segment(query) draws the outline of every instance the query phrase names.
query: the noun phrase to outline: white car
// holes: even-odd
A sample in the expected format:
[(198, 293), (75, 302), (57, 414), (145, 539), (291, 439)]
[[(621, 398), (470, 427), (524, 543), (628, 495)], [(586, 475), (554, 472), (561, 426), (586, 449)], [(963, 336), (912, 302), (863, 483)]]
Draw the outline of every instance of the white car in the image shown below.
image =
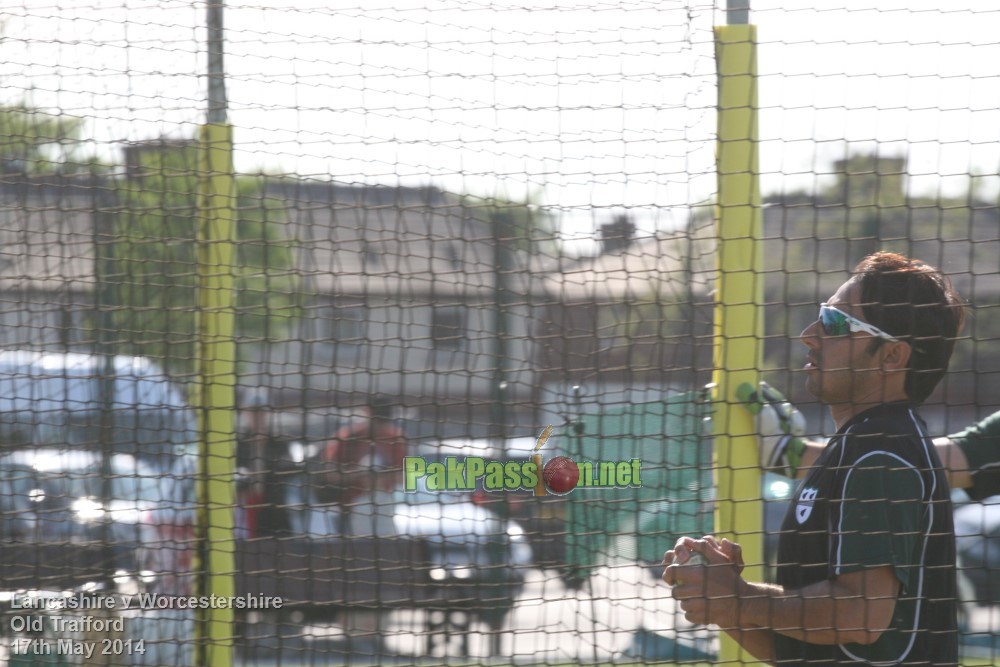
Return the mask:
[(393, 520), (397, 534), (425, 539), (432, 547), (431, 557), (437, 569), (430, 574), (435, 579), (466, 579), (476, 576), (476, 569), (508, 565), (521, 569), (532, 565), (532, 550), (520, 525), (513, 521), (503, 519), (492, 511), (471, 501), (468, 496), (432, 492), (422, 489), (412, 493), (397, 492)]

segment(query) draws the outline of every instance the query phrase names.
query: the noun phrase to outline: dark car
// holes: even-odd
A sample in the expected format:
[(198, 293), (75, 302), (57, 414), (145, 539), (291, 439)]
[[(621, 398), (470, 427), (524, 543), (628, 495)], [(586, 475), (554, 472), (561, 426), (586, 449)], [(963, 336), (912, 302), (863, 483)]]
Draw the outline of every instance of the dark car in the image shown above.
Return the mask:
[(137, 567), (136, 552), (142, 541), (142, 516), (162, 502), (162, 471), (129, 454), (113, 454), (105, 461), (99, 453), (84, 450), (42, 448), (0, 451), (0, 532), (8, 543), (23, 543), (31, 545), (63, 545), (67, 547), (103, 545), (113, 556), (113, 569), (134, 572)]

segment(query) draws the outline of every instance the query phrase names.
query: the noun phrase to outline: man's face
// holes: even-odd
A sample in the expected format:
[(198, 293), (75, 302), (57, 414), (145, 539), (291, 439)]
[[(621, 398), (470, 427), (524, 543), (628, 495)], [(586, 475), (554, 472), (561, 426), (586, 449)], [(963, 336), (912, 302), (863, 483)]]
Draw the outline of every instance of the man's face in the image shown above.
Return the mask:
[[(849, 332), (839, 335), (831, 335), (826, 332), (818, 318), (801, 333), (801, 340), (807, 348), (806, 379), (806, 389), (827, 404), (867, 403), (871, 397), (879, 395), (883, 390), (884, 375), (880, 371), (879, 352), (869, 353), (874, 337), (866, 332)], [(863, 322), (864, 318), (860, 304), (860, 285), (849, 282), (843, 284), (826, 303)]]

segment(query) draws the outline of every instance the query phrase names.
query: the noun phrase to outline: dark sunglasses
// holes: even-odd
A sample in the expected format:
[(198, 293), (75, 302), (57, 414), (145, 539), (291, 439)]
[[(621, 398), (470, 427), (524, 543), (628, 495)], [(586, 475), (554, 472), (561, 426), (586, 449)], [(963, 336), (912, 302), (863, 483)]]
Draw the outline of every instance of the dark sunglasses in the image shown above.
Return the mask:
[(823, 303), (820, 308), (819, 321), (825, 334), (829, 336), (839, 336), (846, 335), (852, 332), (862, 332), (894, 342), (899, 342), (899, 339), (868, 323), (862, 321), (834, 307)]

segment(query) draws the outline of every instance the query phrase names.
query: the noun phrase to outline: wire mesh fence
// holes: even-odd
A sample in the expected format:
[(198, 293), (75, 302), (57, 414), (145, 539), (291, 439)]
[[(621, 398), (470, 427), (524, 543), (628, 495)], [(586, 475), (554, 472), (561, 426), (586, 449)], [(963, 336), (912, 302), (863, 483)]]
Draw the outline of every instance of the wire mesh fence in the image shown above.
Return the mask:
[[(1000, 452), (989, 416), (997, 409), (1000, 210), (997, 11), (979, 3), (755, 2), (751, 30), (715, 31), (744, 17), (708, 2), (560, 2), (222, 3), (21, 0), (0, 11), (0, 423), (1, 657), (9, 664), (333, 664), (754, 662), (711, 624), (698, 623), (661, 578), (663, 553), (684, 536), (725, 535), (743, 544), (747, 579), (781, 580), (791, 519), (814, 511), (797, 479), (813, 459), (805, 440), (827, 441), (845, 423), (832, 390), (838, 358), (808, 340), (877, 337), (886, 350), (939, 317), (918, 315), (901, 324), (837, 293), (861, 258), (884, 249), (939, 267), (969, 307), (948, 371), (922, 408), (924, 444), (937, 437), (942, 473), (950, 483), (958, 578), (950, 599), (962, 655), (994, 661), (1000, 583), (994, 493)], [(762, 406), (735, 392), (736, 377), (766, 381), (785, 396)], [(820, 304), (831, 301), (849, 315), (816, 317)], [(727, 282), (757, 295), (728, 303)], [(726, 225), (743, 211), (747, 232)], [(739, 317), (749, 334), (729, 334)], [(898, 574), (916, 565), (890, 560)]]

